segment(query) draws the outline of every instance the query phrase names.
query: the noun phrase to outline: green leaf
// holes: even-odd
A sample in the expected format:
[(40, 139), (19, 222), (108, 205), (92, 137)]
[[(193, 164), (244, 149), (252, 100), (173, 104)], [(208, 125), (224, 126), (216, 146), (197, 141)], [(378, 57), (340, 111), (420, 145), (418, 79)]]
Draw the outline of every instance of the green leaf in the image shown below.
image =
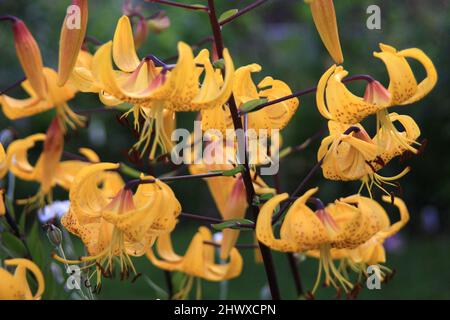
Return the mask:
[(4, 232), (1, 237), (3, 245), (13, 254), (15, 258), (20, 257), (24, 257), (27, 255), (27, 251), (22, 241), (15, 236), (10, 233), (6, 232)]
[(266, 193), (261, 195), (258, 197), (262, 200), (266, 201), (271, 199), (274, 195), (273, 193)]
[(148, 277), (149, 276), (144, 275), (144, 279), (147, 284), (155, 291), (157, 298), (162, 299), (168, 299), (168, 293), (154, 282)]
[(244, 166), (242, 165), (238, 165), (238, 166), (230, 170), (225, 171), (217, 170), (212, 170), (209, 172), (213, 173), (218, 172), (222, 172), (223, 176), (233, 176), (244, 171)]
[(267, 98), (263, 98), (259, 99), (256, 99), (248, 101), (240, 106), (240, 111), (243, 112), (247, 113), (250, 112), (256, 108), (260, 105), (265, 103), (269, 101), (268, 100)]
[(193, 4), (188, 6), (193, 7), (194, 7), (202, 9), (207, 9), (207, 6), (200, 4)]
[(219, 23), (221, 23), (225, 20), (234, 15), (238, 12), (238, 9), (231, 9), (229, 10), (228, 10), (221, 14), (221, 16), (219, 18)]
[(175, 294), (182, 290), (186, 285), (188, 278), (186, 274), (181, 272), (172, 272), (172, 277), (171, 277), (173, 289), (174, 294)]
[(213, 62), (213, 66), (214, 68), (223, 69), (225, 68), (225, 63), (224, 59), (219, 59)]
[(230, 229), (249, 230), (254, 230), (251, 228), (245, 228), (238, 226), (240, 225), (253, 224), (253, 221), (246, 219), (239, 218), (237, 219), (232, 219), (216, 224), (211, 224), (214, 229), (219, 231), (225, 229), (229, 228)]

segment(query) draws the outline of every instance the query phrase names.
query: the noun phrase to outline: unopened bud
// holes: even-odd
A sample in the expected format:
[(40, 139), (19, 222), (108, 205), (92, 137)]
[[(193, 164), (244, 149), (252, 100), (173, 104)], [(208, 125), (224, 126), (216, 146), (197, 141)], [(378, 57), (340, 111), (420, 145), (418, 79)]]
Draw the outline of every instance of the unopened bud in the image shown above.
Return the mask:
[(157, 16), (148, 20), (148, 26), (151, 31), (155, 33), (160, 33), (170, 27), (171, 23), (169, 17), (162, 13)]
[(54, 246), (58, 247), (61, 245), (62, 241), (62, 233), (60, 229), (54, 225), (53, 224), (49, 224), (48, 226), (47, 224), (47, 236), (49, 240)]
[(63, 86), (67, 81), (75, 65), (85, 37), (88, 19), (88, 0), (73, 0), (71, 5), (78, 9), (73, 12), (69, 8), (63, 23), (60, 36), (59, 60), (58, 73), (58, 85)]
[(43, 63), (41, 53), (39, 47), (34, 38), (22, 20), (16, 19), (13, 23), (13, 30), (15, 46), (17, 55), (24, 72), (31, 86), (39, 98), (44, 98), (46, 94), (46, 84), (43, 72)]
[(317, 30), (326, 48), (333, 59), (337, 64), (342, 64), (344, 60), (340, 43), (337, 23), (333, 0), (305, 0), (310, 6), (314, 22)]
[(141, 18), (143, 19), (139, 19), (134, 34), (134, 40), (136, 48), (138, 48), (146, 41), (148, 34), (148, 25), (145, 19)]

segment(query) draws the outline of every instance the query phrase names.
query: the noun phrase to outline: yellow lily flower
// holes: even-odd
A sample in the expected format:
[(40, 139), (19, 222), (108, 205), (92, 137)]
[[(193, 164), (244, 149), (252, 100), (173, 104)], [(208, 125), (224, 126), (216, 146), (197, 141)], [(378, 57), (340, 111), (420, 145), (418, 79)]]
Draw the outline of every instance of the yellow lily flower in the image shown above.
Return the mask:
[[(389, 193), (382, 187), (382, 183), (393, 184), (389, 181), (397, 180), (409, 172), (409, 168), (407, 168), (401, 173), (393, 177), (383, 177), (376, 172), (381, 169), (390, 162), (393, 158), (402, 154), (406, 151), (411, 150), (417, 151), (410, 145), (417, 144), (416, 140), (420, 134), (420, 130), (414, 120), (408, 116), (393, 113), (389, 115), (385, 124), (381, 126), (374, 138), (370, 137), (363, 127), (359, 124), (350, 127), (347, 125), (331, 121), (328, 123), (330, 135), (324, 138), (318, 151), (317, 158), (319, 161), (323, 158), (322, 169), (324, 177), (331, 180), (338, 180), (347, 181), (362, 180), (362, 186), (366, 186), (369, 192), (374, 184), (389, 195)], [(400, 133), (392, 123), (398, 122), (404, 129)]]
[(0, 189), (0, 217), (5, 215), (6, 211), (4, 200), (4, 191), (5, 191), (4, 189)]
[(231, 251), (228, 263), (215, 263), (215, 247), (204, 242), (212, 242), (212, 235), (208, 228), (204, 227), (200, 227), (191, 241), (187, 250), (183, 256), (180, 256), (174, 252), (170, 234), (166, 234), (159, 237), (156, 244), (156, 251), (160, 258), (155, 255), (152, 249), (148, 249), (147, 254), (148, 259), (157, 267), (164, 270), (173, 271), (177, 271), (185, 273), (191, 277), (196, 277), (210, 281), (223, 281), (238, 277), (241, 273), (243, 264), (243, 260), (238, 250), (234, 247)]
[[(130, 256), (142, 256), (148, 248), (152, 246), (157, 237), (169, 233), (174, 229), (181, 207), (172, 190), (165, 184), (157, 179), (154, 183), (140, 184), (134, 193), (124, 185), (118, 174), (110, 171), (118, 168), (120, 164), (108, 163), (98, 163), (83, 168), (76, 177), (70, 189), (70, 205), (69, 212), (63, 217), (61, 222), (68, 231), (81, 238), (87, 249), (88, 255), (75, 261), (67, 260), (54, 256), (59, 261), (67, 263), (88, 263), (87, 267), (96, 266), (97, 278), (97, 284), (101, 283), (101, 276), (111, 276), (114, 272), (114, 260), (119, 261), (121, 276), (128, 276), (130, 269), (136, 276), (137, 273), (131, 260)], [(155, 178), (141, 176), (142, 180)]]
[[(207, 184), (220, 215), (225, 220), (240, 218), (244, 218), (248, 205), (245, 188), (241, 173), (234, 176), (221, 176), (204, 179)], [(188, 167), (191, 174), (204, 174), (215, 170), (226, 171), (234, 169), (236, 151), (230, 147), (217, 150), (219, 154), (210, 155), (213, 157), (218, 157), (226, 160), (217, 164), (213, 163), (212, 159), (205, 158), (202, 164), (193, 164)], [(226, 260), (237, 242), (240, 231), (232, 229), (223, 229), (222, 236), (220, 256), (222, 260)], [(267, 185), (259, 175), (253, 181), (256, 194), (275, 193), (275, 190)], [(252, 170), (252, 176), (257, 174)]]
[(0, 178), (3, 178), (9, 170), (7, 158), (3, 145), (0, 142)]
[[(40, 300), (45, 289), (45, 284), (43, 275), (41, 271), (35, 263), (26, 259), (17, 258), (13, 259), (4, 260), (5, 267), (16, 266), (14, 274), (12, 274), (6, 269), (0, 268), (0, 300)], [(33, 294), (28, 283), (27, 275), (27, 271), (30, 271), (33, 275), (37, 282), (37, 291)]]
[[(93, 55), (89, 52), (85, 50), (80, 50), (74, 67), (70, 75), (68, 80), (68, 84), (71, 85), (81, 92), (92, 92), (99, 93), (101, 90), (101, 84), (98, 79), (94, 76), (93, 71)], [(107, 105), (115, 105), (120, 103), (120, 101), (115, 101), (114, 103), (109, 100), (101, 101)], [(100, 96), (102, 99), (103, 95)]]
[[(292, 94), (291, 90), (287, 84), (280, 80), (276, 80), (269, 76), (266, 77), (256, 86), (251, 77), (252, 73), (260, 72), (262, 68), (257, 64), (251, 64), (237, 69), (235, 73), (233, 89), (233, 93), (236, 104), (238, 108), (247, 102), (257, 99), (265, 98), (271, 101)], [(270, 136), (270, 129), (283, 129), (293, 116), (299, 105), (299, 99), (293, 98), (288, 100), (278, 103), (248, 114), (248, 128), (256, 130), (263, 129), (267, 129)], [(205, 131), (209, 129), (216, 129), (225, 132), (226, 129), (234, 128), (228, 107), (223, 107), (223, 105), (219, 105), (215, 108), (211, 109), (205, 109), (201, 111), (202, 121), (202, 129)]]
[[(114, 105), (124, 102), (133, 104), (132, 111), (135, 117), (135, 126), (139, 130), (139, 117), (143, 117), (145, 121), (137, 147), (142, 145), (147, 146), (154, 128), (156, 133), (154, 142), (161, 147), (164, 154), (170, 148), (160, 136), (164, 129), (163, 113), (165, 109), (171, 111), (196, 111), (223, 105), (231, 94), (234, 69), (231, 57), (226, 49), (224, 50), (225, 78), (223, 82), (218, 82), (214, 69), (209, 59), (209, 52), (204, 50), (195, 58), (190, 47), (181, 41), (178, 45), (179, 58), (175, 66), (156, 67), (151, 58), (139, 59), (136, 54), (131, 25), (128, 17), (124, 16), (118, 21), (113, 40), (100, 47), (94, 55), (91, 71), (94, 79), (98, 80), (98, 85), (92, 88), (100, 94), (100, 99), (107, 105)], [(204, 80), (199, 88), (199, 80), (203, 71), (205, 75)], [(119, 69), (113, 70), (112, 58)], [(150, 158), (154, 158), (154, 152), (151, 152)], [(202, 66), (196, 66), (197, 61)], [(152, 150), (157, 148), (153, 145)]]
[(59, 58), (58, 79), (58, 85), (63, 86), (68, 80), (77, 60), (77, 57), (80, 51), (85, 37), (88, 19), (88, 0), (72, 0), (72, 5), (77, 6), (80, 10), (80, 24), (79, 28), (75, 27), (69, 29), (68, 23), (69, 15), (66, 15), (61, 29), (60, 38)]
[(375, 200), (358, 195), (340, 199), (329, 205), (314, 212), (305, 203), (317, 192), (319, 188), (312, 188), (294, 202), (288, 210), (280, 230), (280, 239), (275, 238), (272, 225), (272, 214), (278, 205), (289, 197), (287, 193), (276, 195), (263, 205), (257, 220), (256, 233), (258, 240), (274, 250), (285, 252), (305, 252), (311, 250), (320, 250), (320, 260), (318, 276), (312, 294), (317, 289), (323, 268), (325, 274), (325, 284), (331, 284), (338, 289), (340, 285), (346, 292), (354, 286), (335, 267), (330, 253), (332, 248), (347, 249), (353, 249), (364, 243), (382, 229), (384, 220), (383, 209)]
[[(427, 55), (417, 48), (413, 48), (399, 51), (388, 45), (380, 44), (381, 52), (375, 52), (374, 56), (382, 60), (385, 64), (390, 78), (390, 82), (387, 92), (383, 92), (383, 88), (380, 83), (370, 84), (365, 98), (357, 96), (350, 92), (342, 81), (349, 73), (341, 66), (334, 65), (327, 70), (320, 79), (317, 91), (316, 100), (319, 112), (327, 119), (349, 124), (356, 124), (368, 116), (392, 106), (410, 104), (419, 100), (428, 94), (433, 88), (437, 81), (437, 72), (432, 62)], [(411, 68), (406, 58), (412, 58), (420, 62), (425, 69), (427, 76), (418, 84)], [(368, 94), (373, 90), (377, 90), (379, 94), (372, 95)]]
[[(68, 190), (73, 182), (75, 176), (83, 167), (87, 166), (92, 162), (98, 162), (100, 158), (91, 150), (83, 147), (79, 150), (81, 154), (87, 158), (87, 161), (73, 160), (61, 161), (64, 143), (64, 139), (62, 130), (57, 119), (54, 119), (46, 134), (34, 134), (23, 139), (19, 139), (12, 142), (9, 146), (7, 152), (7, 161), (10, 167), (10, 171), (17, 177), (23, 180), (30, 181), (35, 181), (40, 183), (40, 189), (37, 195), (24, 201), (20, 200), (19, 203), (31, 203), (36, 202), (37, 206), (42, 207), (45, 201), (52, 202), (52, 189), (56, 184)], [(30, 164), (28, 157), (28, 151), (34, 147), (37, 142), (44, 142), (44, 147), (38, 159), (34, 165)]]
[[(386, 277), (386, 272), (391, 273), (391, 270), (381, 264), (386, 262), (386, 254), (383, 245), (385, 240), (399, 232), (409, 221), (409, 212), (404, 202), (399, 198), (395, 197), (393, 203), (399, 210), (400, 214), (400, 220), (392, 224), (387, 213), (384, 210), (381, 229), (368, 240), (356, 248), (352, 249), (331, 249), (331, 255), (332, 259), (341, 260), (340, 270), (344, 270), (348, 269), (355, 271), (360, 275), (367, 275), (367, 266), (372, 265), (376, 265), (379, 267), (382, 278)], [(320, 256), (320, 252), (316, 250), (317, 251), (309, 251), (307, 255), (317, 258)], [(383, 201), (391, 203), (393, 199), (389, 196), (382, 196)]]
[(73, 112), (66, 102), (74, 98), (76, 92), (75, 88), (70, 85), (64, 85), (63, 87), (59, 87), (57, 83), (57, 74), (53, 69), (47, 68), (43, 68), (41, 72), (44, 76), (47, 87), (47, 91), (41, 99), (33, 88), (29, 80), (24, 81), (22, 84), (23, 89), (24, 89), (30, 97), (23, 99), (18, 99), (5, 95), (0, 95), (0, 101), (4, 113), (7, 118), (14, 120), (34, 115), (55, 108), (58, 116), (62, 121), (63, 127), (65, 130), (65, 122), (74, 129), (76, 125), (83, 126), (84, 122), (84, 117), (78, 115)]
[(340, 43), (337, 23), (333, 0), (305, 0), (306, 3), (310, 5), (310, 7), (315, 25), (320, 36), (326, 48), (333, 59), (337, 64), (341, 64), (344, 60)]
[[(409, 212), (404, 202), (399, 198), (395, 197), (393, 204), (399, 209), (400, 215), (400, 220), (392, 224), (391, 223), (387, 214), (385, 214), (385, 227), (371, 238), (367, 241), (358, 247), (349, 251), (349, 259), (355, 264), (359, 264), (360, 270), (366, 270), (365, 266), (372, 265), (376, 265), (386, 262), (386, 257), (383, 245), (384, 241), (388, 238), (399, 232), (409, 221)], [(383, 196), (383, 201), (390, 203), (392, 202), (392, 198), (388, 196)]]

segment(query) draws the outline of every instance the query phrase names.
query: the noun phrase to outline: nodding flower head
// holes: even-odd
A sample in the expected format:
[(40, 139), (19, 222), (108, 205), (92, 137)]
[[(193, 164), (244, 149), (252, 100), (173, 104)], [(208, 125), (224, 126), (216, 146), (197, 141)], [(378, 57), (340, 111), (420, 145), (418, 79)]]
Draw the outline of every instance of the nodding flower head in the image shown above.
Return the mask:
[(62, 224), (72, 233), (81, 238), (87, 248), (88, 254), (76, 261), (63, 259), (54, 254), (55, 259), (69, 263), (86, 263), (86, 268), (95, 267), (97, 275), (97, 284), (100, 285), (102, 277), (112, 277), (117, 266), (122, 278), (127, 278), (132, 271), (137, 277), (138, 275), (130, 256), (142, 256), (148, 248), (152, 246), (158, 236), (171, 232), (174, 228), (177, 221), (177, 217), (181, 211), (181, 207), (170, 188), (162, 182), (152, 177), (141, 177), (142, 180), (149, 179), (156, 180), (151, 183), (140, 184), (135, 193), (124, 184), (117, 172), (110, 171), (118, 168), (119, 164), (107, 163), (97, 163), (82, 169), (75, 179), (70, 191), (70, 206), (69, 211), (62, 219)]
[(333, 203), (329, 203), (326, 207), (315, 201), (317, 211), (311, 210), (306, 204), (319, 189), (315, 188), (310, 190), (293, 202), (286, 214), (280, 229), (280, 239), (275, 238), (272, 223), (272, 215), (277, 206), (290, 197), (286, 193), (275, 196), (263, 205), (257, 220), (256, 233), (258, 240), (273, 249), (285, 252), (305, 252), (317, 249), (320, 253), (320, 260), (318, 276), (312, 293), (317, 289), (323, 269), (325, 276), (325, 283), (333, 285), (337, 289), (341, 288), (347, 292), (353, 289), (353, 285), (346, 276), (335, 267), (331, 254), (331, 248), (346, 249), (353, 249), (364, 243), (382, 229), (384, 218), (384, 211), (374, 200), (357, 195), (337, 200)]

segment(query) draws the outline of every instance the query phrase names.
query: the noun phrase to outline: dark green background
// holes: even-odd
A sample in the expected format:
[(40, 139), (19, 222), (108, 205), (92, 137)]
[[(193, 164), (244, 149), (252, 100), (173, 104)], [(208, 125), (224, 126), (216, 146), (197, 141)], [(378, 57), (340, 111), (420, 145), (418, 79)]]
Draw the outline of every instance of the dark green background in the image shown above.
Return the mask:
[[(426, 1), (415, 0), (393, 1), (349, 1), (335, 1), (346, 68), (351, 74), (361, 73), (370, 74), (386, 84), (388, 80), (383, 64), (372, 56), (380, 42), (392, 45), (399, 49), (417, 47), (425, 51), (434, 62), (439, 74), (439, 82), (433, 92), (420, 102), (410, 106), (395, 108), (397, 112), (412, 115), (421, 127), (422, 137), (428, 139), (428, 146), (420, 157), (410, 160), (413, 171), (401, 180), (403, 196), (411, 212), (411, 223), (401, 233), (403, 245), (401, 249), (389, 254), (387, 265), (398, 270), (394, 280), (378, 291), (363, 291), (361, 297), (370, 298), (450, 298), (449, 218), (450, 164), (448, 160), (450, 140), (449, 83), (448, 75), (449, 63), (450, 1)], [(225, 45), (230, 48), (236, 66), (259, 62), (264, 69), (257, 79), (269, 75), (287, 82), (294, 91), (314, 86), (323, 72), (332, 63), (317, 34), (307, 6), (302, 1), (271, 0), (266, 4), (223, 28)], [(59, 31), (68, 1), (39, 1), (0, 1), (0, 14), (13, 14), (24, 20), (39, 43), (46, 65), (55, 68), (57, 63)], [(151, 34), (146, 43), (139, 51), (141, 57), (150, 53), (165, 58), (175, 54), (177, 40), (192, 44), (211, 34), (206, 13), (164, 7), (172, 23), (171, 28), (159, 35)], [(69, 134), (66, 150), (75, 151), (80, 147), (89, 146), (96, 150), (104, 161), (117, 161), (125, 159), (124, 155), (135, 141), (128, 128), (118, 125), (112, 112), (92, 115), (90, 126), (107, 132), (106, 142), (100, 143), (89, 138), (89, 130), (83, 129)], [(285, 145), (297, 145), (319, 130), (325, 123), (315, 108), (314, 95), (302, 98), (300, 108), (283, 133)], [(88, 33), (104, 43), (112, 38), (116, 22), (121, 15), (121, 1), (91, 0), (90, 5)], [(185, 212), (214, 216), (218, 215), (205, 184), (201, 181), (180, 182), (173, 186)], [(246, 252), (243, 276), (230, 282), (230, 298), (259, 298), (265, 279), (262, 266), (254, 266), (251, 253)], [(6, 22), (0, 25), (0, 88), (4, 88), (23, 76), (15, 54), (11, 32)], [(292, 191), (315, 161), (318, 142), (302, 153), (291, 156), (284, 161), (280, 171), (283, 191)], [(106, 281), (100, 298), (154, 298), (155, 294), (142, 279), (133, 284)], [(1, 128), (13, 128), (21, 138), (36, 132), (44, 132), (53, 114), (49, 113), (12, 122), (0, 115)], [(358, 191), (359, 183), (340, 183), (325, 181), (318, 173), (309, 186), (321, 186), (320, 197), (326, 202)], [(296, 298), (284, 255), (274, 254), (283, 298)], [(439, 211), (439, 229), (434, 233), (425, 232), (422, 223), (422, 211), (425, 206), (431, 206)], [(368, 30), (366, 26), (366, 7), (374, 3), (381, 7), (382, 30)], [(195, 231), (195, 225), (184, 221), (175, 230), (175, 237), (181, 253)], [(75, 109), (102, 107), (95, 95), (79, 94), (70, 104)], [(306, 288), (310, 288), (314, 280), (317, 261), (307, 260), (299, 265)], [(142, 258), (138, 262), (139, 269), (163, 286), (163, 273)], [(245, 6), (249, 1), (217, 1), (218, 12)], [(22, 198), (33, 194), (36, 189), (28, 184), (18, 182), (16, 197)], [(195, 113), (177, 114), (178, 126), (191, 128)], [(218, 298), (218, 284), (205, 285), (204, 298)], [(382, 174), (388, 175), (399, 172), (403, 165), (394, 160)], [(47, 297), (62, 298), (64, 294), (61, 287), (56, 287), (47, 291)], [(143, 3), (144, 15), (152, 15), (160, 6)], [(320, 292), (319, 297), (334, 297), (331, 289)], [(424, 72), (416, 63), (412, 63), (420, 79)], [(352, 84), (351, 88), (362, 94), (362, 84)], [(156, 166), (156, 174), (168, 171), (162, 166)], [(245, 234), (241, 242), (251, 242), (250, 234)], [(68, 195), (59, 191), (57, 198), (64, 199)], [(393, 219), (397, 218), (396, 211), (390, 209)], [(20, 90), (13, 90), (10, 94), (21, 95)], [(47, 247), (46, 239), (41, 236), (43, 245)], [(192, 3), (207, 2), (200, 0)]]

